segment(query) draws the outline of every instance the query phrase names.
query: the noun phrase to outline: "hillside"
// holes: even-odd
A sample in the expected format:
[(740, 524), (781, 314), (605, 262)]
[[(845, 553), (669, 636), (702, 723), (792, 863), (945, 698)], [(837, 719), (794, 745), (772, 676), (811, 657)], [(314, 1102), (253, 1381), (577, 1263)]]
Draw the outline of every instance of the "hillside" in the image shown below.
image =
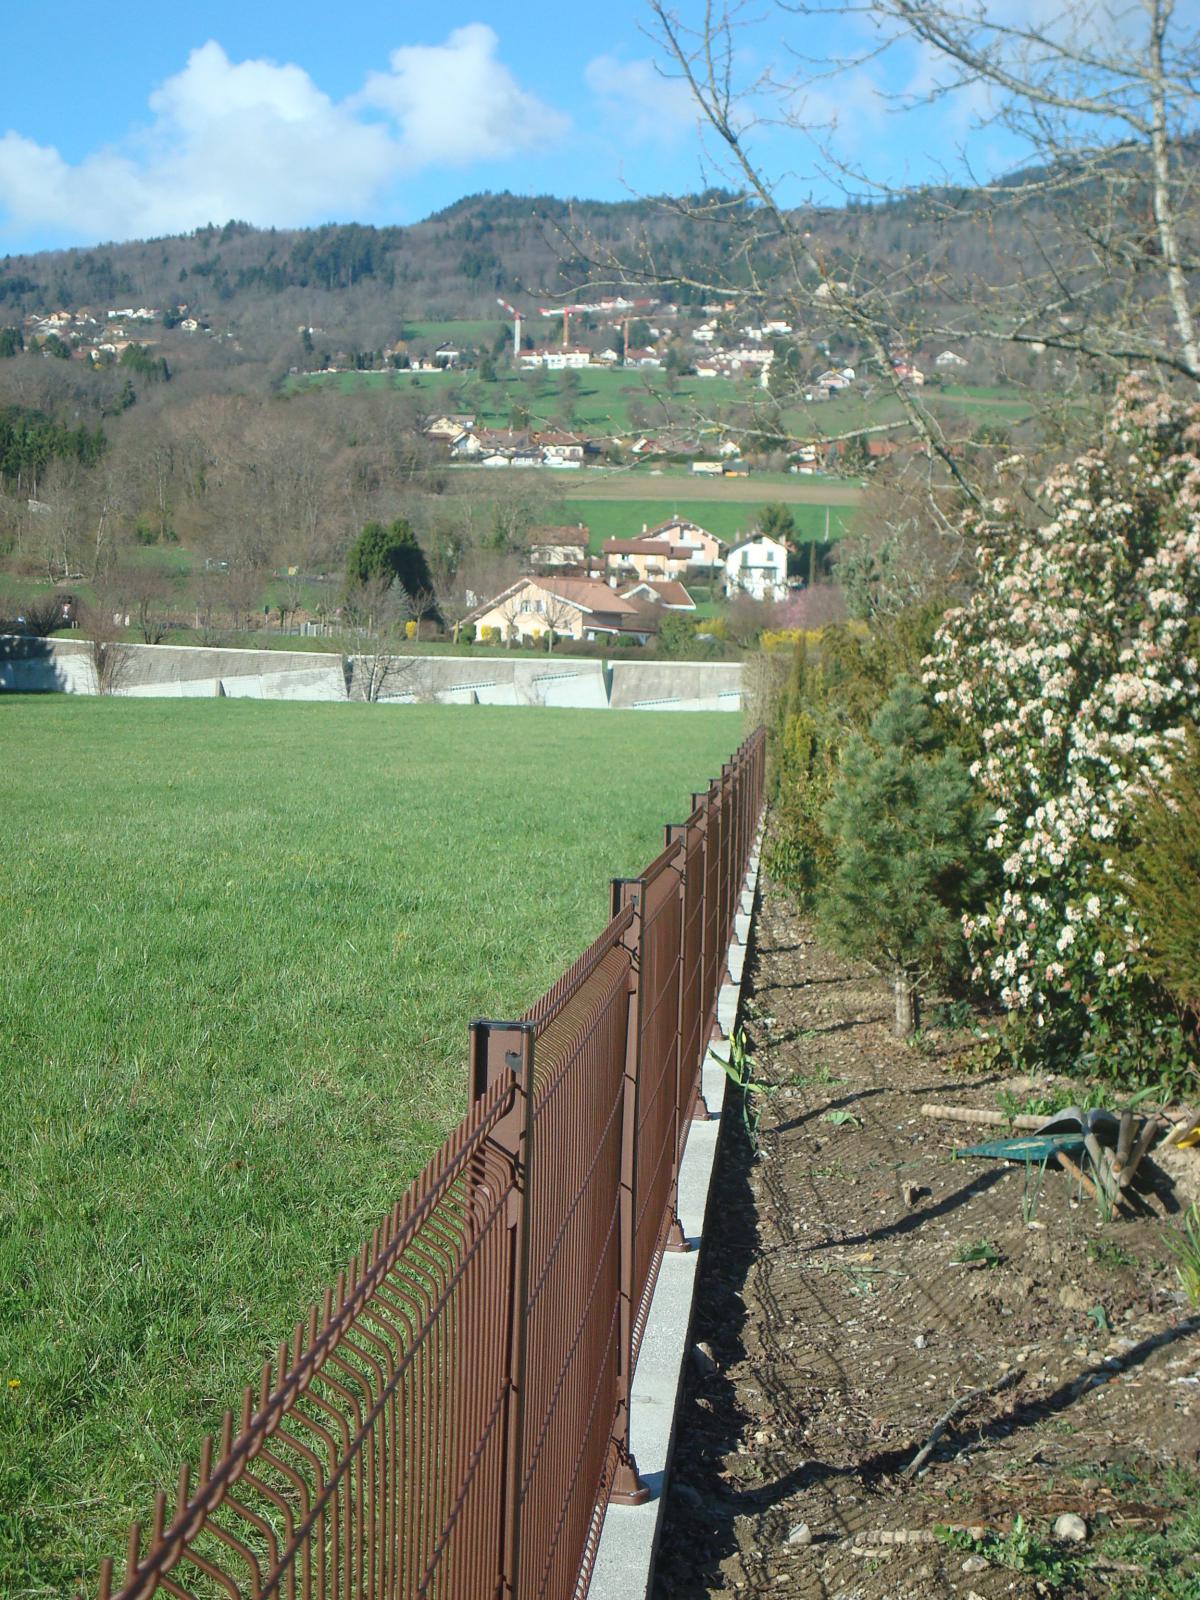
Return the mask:
[[(610, 289), (656, 277), (670, 281), (670, 299), (685, 308), (704, 300), (703, 285), (756, 281), (769, 294), (789, 288), (776, 241), (751, 207), (722, 192), (698, 196), (605, 203), (503, 193), (470, 196), (413, 226), (379, 228), (347, 223), (306, 230), (260, 230), (234, 220), (181, 236), (5, 258), (0, 265), (0, 324), (63, 307), (187, 307), (191, 315), (237, 337), (261, 359), (295, 351), (298, 329), (312, 327), (347, 347), (369, 349), (403, 336), (410, 325), (456, 319), (483, 321), (499, 333), (501, 295), (525, 311), (575, 295), (584, 285)], [(1046, 210), (1037, 197), (1005, 210), (999, 232), (993, 207), (938, 190), (891, 203), (795, 213), (831, 275), (856, 270), (871, 276), (893, 272), (898, 259), (921, 261), (935, 253), (947, 275), (989, 279), (1017, 273), (1034, 248), (1047, 249), (1047, 232), (1032, 225)], [(733, 247), (752, 223), (756, 242), (740, 261)]]

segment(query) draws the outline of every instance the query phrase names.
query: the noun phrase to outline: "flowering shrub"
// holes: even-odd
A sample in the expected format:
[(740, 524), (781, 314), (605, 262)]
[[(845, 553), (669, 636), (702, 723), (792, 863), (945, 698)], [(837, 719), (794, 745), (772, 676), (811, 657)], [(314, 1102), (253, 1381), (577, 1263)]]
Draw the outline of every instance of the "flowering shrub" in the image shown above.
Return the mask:
[(971, 772), (994, 810), (987, 844), (998, 865), (1000, 889), (983, 914), (963, 918), (976, 972), (1010, 1013), (1014, 1039), (1032, 1036), (1039, 1058), (1127, 1077), (1177, 1062), (1182, 1033), (1141, 967), (1139, 921), (1123, 893), (1120, 860), (1132, 837), (1140, 785), (1167, 772), (1197, 706), (1198, 669), (1192, 623), (1200, 610), (1200, 410), (1173, 401), (1134, 378), (1118, 391), (1105, 444), (1057, 470), (1043, 486), (1044, 524), (1024, 527), (1002, 501), (981, 542), (979, 587), (966, 607), (946, 613), (926, 663), (925, 682), (979, 753)]

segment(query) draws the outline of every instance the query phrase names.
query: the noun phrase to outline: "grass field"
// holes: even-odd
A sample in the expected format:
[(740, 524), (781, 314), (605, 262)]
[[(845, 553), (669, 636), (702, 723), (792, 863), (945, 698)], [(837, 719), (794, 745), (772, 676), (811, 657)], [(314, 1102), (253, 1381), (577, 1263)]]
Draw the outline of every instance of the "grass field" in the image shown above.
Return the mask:
[(236, 701), (155, 703), (1, 697), (4, 957), (0, 978), (1, 1147), (0, 1205), (0, 1594), (67, 1596), (103, 1553), (118, 1554), (126, 1518), (149, 1512), (150, 1486), (173, 1475), (268, 1353), (393, 1201), (463, 1108), (467, 1020), (519, 1013), (604, 923), (608, 876), (637, 871), (741, 735), (737, 717), (414, 707), (293, 706)]
[(588, 469), (580, 478), (565, 476), (565, 496), (619, 500), (642, 499), (672, 502), (683, 500), (758, 506), (771, 499), (795, 505), (854, 506), (862, 500), (863, 480), (818, 474), (754, 471), (746, 475), (714, 476), (698, 475), (683, 467), (670, 466), (663, 468), (642, 466), (635, 469)]
[[(539, 383), (503, 371), (494, 383), (478, 383), (469, 373), (392, 371), (302, 375), (292, 385), (332, 384), (345, 394), (360, 389), (383, 388), (424, 397), (429, 410), (452, 403), (450, 391), (469, 387), (469, 407), (487, 426), (508, 426), (513, 405), (528, 406), (535, 425), (544, 426), (561, 417), (563, 401), (558, 373), (543, 374)], [(667, 391), (659, 375), (623, 370), (588, 369), (578, 373), (580, 384), (573, 398), (574, 423), (580, 427), (625, 434), (636, 425), (651, 427), (658, 404), (656, 393)], [(672, 406), (693, 406), (707, 411), (754, 398), (756, 392), (751, 386), (724, 379), (699, 380), (682, 378), (672, 392)], [(645, 409), (645, 424), (634, 424), (629, 406)]]
[[(574, 423), (580, 427), (623, 434), (636, 427), (650, 432), (665, 419), (664, 401), (672, 416), (691, 413), (701, 420), (718, 420), (732, 409), (760, 402), (765, 396), (754, 380), (681, 378), (671, 386), (663, 373), (624, 370), (585, 369), (578, 373), (579, 386), (573, 397)], [(495, 383), (481, 384), (467, 371), (409, 373), (410, 371), (309, 374), (292, 380), (293, 385), (332, 384), (346, 394), (362, 388), (391, 388), (400, 393), (425, 393), (429, 410), (449, 404), (451, 390), (469, 392), (469, 406), (487, 426), (507, 426), (514, 403), (528, 406), (536, 425), (562, 419), (564, 400), (559, 373), (541, 373), (539, 382), (502, 370)], [(848, 391), (828, 400), (786, 408), (784, 422), (796, 438), (828, 437), (904, 418), (902, 404), (891, 395), (866, 396)], [(922, 393), (923, 404), (948, 420), (965, 414), (971, 423), (1013, 424), (1032, 414), (1032, 405), (1014, 390), (949, 385), (941, 389), (931, 385)]]
[[(590, 530), (592, 551), (599, 552), (605, 539), (637, 537), (643, 526), (654, 528), (676, 512), (729, 542), (751, 531), (758, 508), (776, 496), (767, 491), (752, 503), (699, 500), (633, 500), (568, 498), (565, 505), (569, 521), (582, 520)], [(796, 504), (791, 508), (801, 542), (841, 537), (853, 512), (846, 508)]]

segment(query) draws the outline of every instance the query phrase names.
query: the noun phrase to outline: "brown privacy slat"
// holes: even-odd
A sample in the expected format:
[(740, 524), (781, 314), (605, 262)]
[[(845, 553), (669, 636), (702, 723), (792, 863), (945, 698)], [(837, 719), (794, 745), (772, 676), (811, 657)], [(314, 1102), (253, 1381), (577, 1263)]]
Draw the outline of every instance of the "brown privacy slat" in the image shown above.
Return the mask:
[(629, 1389), (663, 1247), (679, 1244), (677, 1182), (750, 848), (764, 800), (765, 736), (760, 728), (695, 802), (687, 822), (666, 828), (666, 847), (638, 878), (616, 882), (609, 926), (520, 1020), (471, 1025), (471, 1108), (407, 1193), (245, 1393), (238, 1419), (227, 1413), (219, 1440), (206, 1440), (196, 1472), (182, 1471), (173, 1500), (159, 1494), (149, 1529), (131, 1525), (123, 1571), (106, 1560), (99, 1573), (99, 1600), (217, 1600), (413, 1600), (580, 1600), (587, 1591), (608, 1497), (644, 1498), (629, 1445)]

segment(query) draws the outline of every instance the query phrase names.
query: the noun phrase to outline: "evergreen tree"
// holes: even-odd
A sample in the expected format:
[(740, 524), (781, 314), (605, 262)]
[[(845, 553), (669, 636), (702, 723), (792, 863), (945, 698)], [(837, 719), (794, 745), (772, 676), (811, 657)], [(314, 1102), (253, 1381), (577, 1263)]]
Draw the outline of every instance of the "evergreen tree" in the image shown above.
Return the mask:
[(917, 988), (921, 977), (949, 964), (962, 945), (960, 917), (966, 901), (982, 888), (984, 824), (968, 774), (956, 749), (942, 749), (928, 710), (913, 680), (901, 677), (874, 718), (867, 738), (850, 739), (823, 819), (835, 856), (833, 869), (818, 908), (825, 935), (843, 953), (885, 968), (895, 991), (895, 1031), (904, 1037), (917, 1026)]
[(397, 581), (410, 596), (431, 592), (433, 587), (425, 556), (409, 523), (402, 517), (387, 525), (377, 521), (367, 522), (348, 554), (346, 572), (348, 586), (360, 586), (384, 577), (389, 585)]
[(795, 519), (790, 507), (782, 502), (770, 502), (761, 506), (756, 519), (756, 525), (759, 533), (786, 543), (796, 535)]

